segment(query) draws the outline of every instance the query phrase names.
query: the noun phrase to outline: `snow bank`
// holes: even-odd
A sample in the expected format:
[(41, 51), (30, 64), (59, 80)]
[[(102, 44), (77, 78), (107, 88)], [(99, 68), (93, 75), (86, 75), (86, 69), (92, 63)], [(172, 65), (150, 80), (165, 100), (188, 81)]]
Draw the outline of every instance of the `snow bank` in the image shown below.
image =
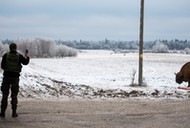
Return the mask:
[[(23, 67), (23, 71), (21, 75), (20, 88), (20, 96), (24, 97), (37, 98), (43, 98), (56, 97), (63, 98), (70, 97), (93, 98), (123, 98), (130, 97), (171, 98), (189, 98), (190, 94), (188, 91), (178, 90), (177, 88), (179, 85), (175, 81), (175, 77), (174, 72), (178, 72), (183, 64), (187, 62), (190, 56), (181, 54), (152, 54), (150, 53), (144, 54), (143, 72), (144, 80), (148, 87), (133, 87), (129, 86), (132, 82), (133, 75), (135, 76), (134, 82), (137, 83), (138, 79), (138, 53), (115, 54), (110, 51), (95, 51), (83, 51), (79, 53), (78, 57), (73, 57), (58, 59), (32, 59), (28, 66)], [(186, 86), (188, 83), (184, 83), (180, 86)], [(134, 75), (134, 69), (137, 73)], [(1, 73), (0, 77), (2, 77)]]

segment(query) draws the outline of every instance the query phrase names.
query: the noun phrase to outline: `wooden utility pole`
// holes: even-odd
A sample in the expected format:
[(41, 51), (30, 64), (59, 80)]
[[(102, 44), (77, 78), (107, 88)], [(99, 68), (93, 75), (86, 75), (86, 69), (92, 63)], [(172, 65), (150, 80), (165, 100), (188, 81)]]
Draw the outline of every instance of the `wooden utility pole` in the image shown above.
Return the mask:
[(140, 30), (139, 45), (139, 86), (142, 86), (143, 84), (143, 32), (144, 18), (144, 0), (141, 0), (141, 4), (140, 15)]

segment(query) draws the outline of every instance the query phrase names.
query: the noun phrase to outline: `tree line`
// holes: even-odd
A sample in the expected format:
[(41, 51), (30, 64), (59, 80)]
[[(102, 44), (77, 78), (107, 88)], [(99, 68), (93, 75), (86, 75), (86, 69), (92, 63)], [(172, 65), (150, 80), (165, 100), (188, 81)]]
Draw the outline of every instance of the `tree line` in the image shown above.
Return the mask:
[[(96, 41), (86, 41), (82, 40), (76, 41), (77, 40), (71, 41), (67, 41), (59, 40), (55, 41), (59, 44), (64, 44), (64, 45), (78, 49), (98, 49), (115, 50), (119, 49), (124, 50), (138, 50), (139, 46), (139, 42), (137, 41), (119, 41), (104, 39), (106, 40)], [(168, 50), (186, 50), (190, 48), (190, 41), (184, 40), (179, 40), (177, 39), (173, 40), (160, 40), (148, 41), (144, 42), (143, 50), (148, 50), (154, 52), (168, 52)]]
[[(107, 39), (98, 41), (89, 41), (81, 40), (77, 41), (75, 40), (71, 41), (59, 40), (50, 40), (38, 38), (34, 39), (28, 39), (6, 40), (2, 40), (0, 43), (0, 56), (2, 56), (8, 49), (8, 45), (13, 42), (17, 44), (18, 46), (18, 50), (23, 53), (24, 53), (27, 48), (30, 52), (30, 56), (33, 57), (41, 58), (48, 57), (60, 57), (73, 56), (77, 56), (77, 50), (84, 49), (100, 49), (117, 51), (120, 50), (138, 50), (139, 48), (139, 42), (137, 41), (123, 41), (117, 40), (119, 41), (111, 40)], [(169, 50), (177, 51), (178, 50), (183, 50), (185, 53), (190, 54), (190, 41), (184, 40), (180, 40), (177, 39), (173, 40), (162, 40), (148, 41), (144, 42), (144, 44), (143, 49), (148, 51), (151, 52), (161, 53), (165, 53), (169, 52)]]
[(5, 52), (9, 51), (9, 44), (14, 43), (18, 44), (17, 45), (18, 52), (25, 53), (25, 49), (26, 51), (28, 48), (30, 56), (34, 58), (41, 58), (58, 57), (64, 57), (73, 56), (77, 56), (77, 50), (74, 48), (69, 47), (63, 44), (58, 44), (54, 41), (45, 39), (38, 38), (34, 39), (27, 39), (9, 40), (4, 40), (0, 42), (0, 56), (2, 56)]

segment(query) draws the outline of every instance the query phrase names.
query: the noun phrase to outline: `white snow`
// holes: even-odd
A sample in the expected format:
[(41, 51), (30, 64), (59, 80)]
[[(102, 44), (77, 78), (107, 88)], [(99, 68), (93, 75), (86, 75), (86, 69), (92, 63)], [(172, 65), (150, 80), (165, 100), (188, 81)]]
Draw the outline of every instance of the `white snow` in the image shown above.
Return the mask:
[[(143, 91), (147, 93), (151, 93), (157, 90), (163, 93), (180, 93), (180, 95), (185, 95), (189, 92), (176, 89), (179, 85), (175, 82), (175, 77), (174, 72), (178, 72), (182, 66), (184, 64), (189, 61), (190, 55), (169, 53), (165, 54), (151, 53), (144, 53), (143, 62), (143, 76), (146, 83), (148, 87), (133, 87), (129, 86), (132, 82), (132, 76), (135, 70), (136, 71), (134, 83), (138, 83), (138, 53), (125, 53), (115, 54), (111, 51), (99, 50), (84, 50), (79, 53), (77, 57), (58, 58), (44, 59), (31, 59), (29, 66), (23, 66), (20, 83), (21, 88), (21, 92), (25, 95), (27, 95), (23, 93), (30, 93), (35, 97), (43, 95), (44, 97), (48, 96), (55, 95), (56, 91), (55, 92), (46, 90), (49, 88), (54, 89), (58, 88), (62, 88), (61, 84), (57, 85), (51, 80), (55, 80), (61, 82), (68, 83), (71, 85), (86, 85), (91, 87), (95, 89), (115, 89), (122, 90), (126, 91), (139, 90)], [(179, 86), (187, 86), (187, 83), (183, 83)], [(76, 88), (74, 90), (75, 94), (79, 93)], [(2, 71), (0, 76), (2, 79)]]

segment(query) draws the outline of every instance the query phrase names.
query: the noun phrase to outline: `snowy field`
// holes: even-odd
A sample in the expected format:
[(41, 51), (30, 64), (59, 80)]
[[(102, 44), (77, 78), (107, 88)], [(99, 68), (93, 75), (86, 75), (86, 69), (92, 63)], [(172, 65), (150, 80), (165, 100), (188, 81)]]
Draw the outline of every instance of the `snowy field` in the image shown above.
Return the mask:
[[(124, 53), (115, 54), (111, 51), (84, 50), (86, 51), (80, 51), (77, 57), (60, 58), (46, 59), (31, 59), (30, 64), (23, 67), (20, 83), (20, 95), (24, 97), (77, 97), (75, 96), (84, 97), (126, 97), (134, 96), (139, 97), (140, 96), (147, 97), (167, 97), (188, 98), (190, 94), (186, 91), (178, 90), (177, 88), (179, 85), (175, 82), (175, 77), (174, 72), (178, 72), (183, 64), (184, 64), (190, 60), (190, 55), (180, 54), (162, 54), (146, 53), (144, 54), (143, 71), (144, 82), (146, 83), (147, 87), (134, 87), (128, 86), (132, 83), (133, 75), (135, 76), (134, 83), (138, 83), (138, 53), (130, 53), (122, 54)], [(182, 83), (180, 86), (187, 86), (187, 83)], [(131, 96), (129, 92), (134, 92)], [(114, 96), (109, 93), (113, 92)], [(2, 71), (0, 76), (2, 78)], [(0, 78), (0, 83), (2, 80)]]

